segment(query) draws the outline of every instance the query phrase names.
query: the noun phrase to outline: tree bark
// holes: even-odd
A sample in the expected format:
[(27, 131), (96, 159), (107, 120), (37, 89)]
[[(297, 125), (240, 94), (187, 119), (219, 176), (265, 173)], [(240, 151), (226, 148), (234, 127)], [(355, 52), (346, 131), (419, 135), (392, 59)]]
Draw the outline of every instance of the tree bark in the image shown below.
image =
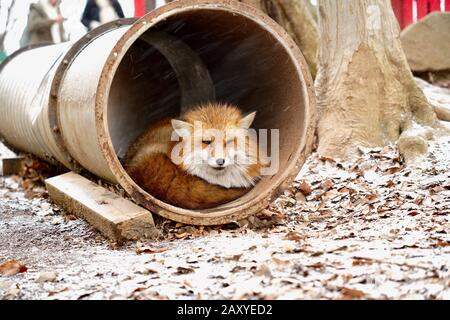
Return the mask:
[(239, 0), (242, 2), (253, 6), (260, 9), (268, 15), (284, 28), (294, 40), (302, 51), (309, 66), (312, 76), (315, 77), (317, 72), (317, 61), (318, 41), (319, 37), (317, 28), (317, 24), (313, 16), (309, 6), (311, 5), (309, 0)]
[(398, 141), (400, 151), (408, 162), (418, 155), (427, 151), (427, 140), (433, 137), (434, 128), (442, 128), (432, 108), (414, 80), (401, 45), (399, 36), (400, 30), (389, 0), (319, 0), (319, 27), (320, 33), (319, 68), (316, 84), (319, 112), (318, 136), (319, 140), (319, 153), (324, 156), (347, 159), (355, 155), (359, 146), (370, 147), (384, 146)]

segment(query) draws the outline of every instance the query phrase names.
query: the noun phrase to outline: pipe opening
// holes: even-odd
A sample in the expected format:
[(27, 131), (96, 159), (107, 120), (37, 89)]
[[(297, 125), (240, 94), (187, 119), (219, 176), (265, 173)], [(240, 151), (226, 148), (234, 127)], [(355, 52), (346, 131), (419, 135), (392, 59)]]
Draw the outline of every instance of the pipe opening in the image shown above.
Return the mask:
[[(162, 19), (151, 19), (162, 15), (158, 10), (144, 19), (150, 22), (143, 28), (138, 37), (132, 37), (120, 45), (118, 49), (127, 48), (119, 56), (120, 62), (112, 67), (113, 76), (110, 85), (107, 105), (103, 110), (107, 115), (105, 130), (111, 150), (106, 152), (115, 155), (107, 158), (119, 182), (139, 203), (162, 215), (179, 221), (200, 224), (210, 224), (222, 220), (214, 219), (204, 222), (194, 220), (206, 214), (216, 218), (226, 216), (233, 218), (238, 210), (254, 213), (253, 207), (263, 202), (267, 203), (278, 187), (297, 170), (299, 157), (304, 148), (306, 131), (310, 120), (307, 111), (309, 104), (308, 90), (303, 67), (292, 41), (268, 18), (255, 11), (250, 15), (243, 14), (241, 8), (251, 11), (248, 6), (237, 5), (225, 7), (218, 7), (211, 4), (185, 6), (176, 10), (176, 4), (169, 6), (170, 13)], [(196, 104), (183, 102), (186, 95), (179, 78), (180, 74), (174, 67), (175, 60), (145, 40), (157, 31), (182, 41), (202, 63), (208, 74), (213, 94), (208, 86), (208, 80), (194, 87), (197, 101), (206, 101), (214, 99), (239, 106), (244, 114), (257, 111), (257, 116), (253, 129), (279, 129), (279, 135), (279, 153), (279, 171), (274, 175), (265, 177), (248, 193), (241, 198), (217, 208), (196, 212), (175, 207), (155, 199), (136, 185), (126, 173), (120, 162), (135, 139), (153, 123), (163, 118), (178, 118), (182, 112)]]

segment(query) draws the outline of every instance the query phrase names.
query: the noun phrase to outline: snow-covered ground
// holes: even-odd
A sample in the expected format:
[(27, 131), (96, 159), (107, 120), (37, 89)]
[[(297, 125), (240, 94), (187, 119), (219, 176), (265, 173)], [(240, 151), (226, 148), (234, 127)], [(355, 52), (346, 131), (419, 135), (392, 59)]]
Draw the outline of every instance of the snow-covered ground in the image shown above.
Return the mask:
[[(43, 198), (27, 199), (17, 177), (0, 178), (0, 264), (13, 258), (28, 267), (27, 272), (8, 277), (0, 277), (0, 299), (214, 299), (221, 298), (252, 299), (256, 298), (293, 299), (339, 298), (346, 299), (408, 299), (450, 299), (450, 156), (450, 138), (442, 138), (430, 144), (430, 152), (417, 168), (405, 167), (400, 163), (395, 148), (368, 150), (352, 164), (341, 164), (312, 155), (297, 183), (272, 208), (275, 216), (249, 220), (224, 228), (195, 228), (162, 221), (157, 224), (165, 236), (159, 242), (131, 243), (122, 248), (110, 243), (83, 221), (64, 216), (63, 212)], [(0, 156), (6, 151), (0, 146)]]

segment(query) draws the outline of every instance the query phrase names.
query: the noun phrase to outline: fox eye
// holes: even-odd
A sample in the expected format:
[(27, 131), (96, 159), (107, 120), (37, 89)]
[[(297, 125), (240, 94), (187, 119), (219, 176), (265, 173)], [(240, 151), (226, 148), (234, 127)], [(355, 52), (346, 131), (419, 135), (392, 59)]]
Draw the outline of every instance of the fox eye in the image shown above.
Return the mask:
[(213, 142), (210, 140), (203, 140), (202, 143), (206, 145), (209, 145)]

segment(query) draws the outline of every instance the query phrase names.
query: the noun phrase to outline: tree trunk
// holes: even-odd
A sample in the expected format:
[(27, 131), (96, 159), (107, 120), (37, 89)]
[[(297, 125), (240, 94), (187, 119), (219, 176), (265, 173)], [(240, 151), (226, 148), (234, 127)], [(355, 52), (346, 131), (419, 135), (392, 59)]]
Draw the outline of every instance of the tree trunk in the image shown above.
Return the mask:
[(320, 116), (318, 125), (319, 151), (320, 155), (346, 159), (355, 155), (359, 146), (369, 147), (384, 146), (398, 141), (400, 151), (408, 162), (418, 155), (427, 151), (427, 139), (432, 138), (434, 131), (430, 128), (442, 128), (433, 110), (414, 80), (401, 45), (399, 36), (400, 30), (389, 0), (319, 0), (319, 25), (320, 35), (319, 68), (316, 84)]
[(309, 0), (239, 0), (242, 2), (253, 6), (260, 9), (268, 15), (284, 28), (294, 40), (301, 49), (310, 68), (312, 76), (315, 77), (317, 72), (317, 61), (318, 41), (319, 37), (316, 23), (310, 10), (310, 4)]

